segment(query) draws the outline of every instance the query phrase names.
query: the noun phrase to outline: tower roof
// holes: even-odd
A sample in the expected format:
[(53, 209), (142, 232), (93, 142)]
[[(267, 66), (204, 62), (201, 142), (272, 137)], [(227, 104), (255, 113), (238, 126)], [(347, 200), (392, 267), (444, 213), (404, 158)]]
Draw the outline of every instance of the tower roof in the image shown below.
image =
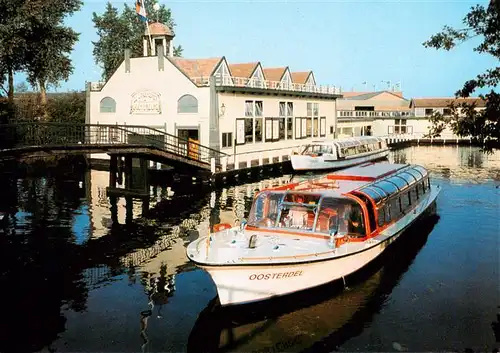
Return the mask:
[(150, 35), (148, 34), (155, 35), (163, 35), (167, 36), (174, 37), (174, 35), (172, 31), (168, 26), (158, 22), (155, 22), (148, 24), (149, 29), (149, 33), (147, 28), (145, 31), (145, 35)]

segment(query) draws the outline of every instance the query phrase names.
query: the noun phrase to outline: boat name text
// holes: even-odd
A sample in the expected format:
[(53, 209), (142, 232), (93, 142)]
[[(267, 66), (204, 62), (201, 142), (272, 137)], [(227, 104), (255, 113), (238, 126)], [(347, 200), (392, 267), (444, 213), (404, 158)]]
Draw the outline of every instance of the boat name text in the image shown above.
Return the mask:
[(263, 274), (253, 274), (249, 276), (250, 281), (251, 280), (267, 280), (288, 278), (293, 277), (302, 276), (302, 272), (300, 269), (299, 271), (283, 272), (279, 273)]

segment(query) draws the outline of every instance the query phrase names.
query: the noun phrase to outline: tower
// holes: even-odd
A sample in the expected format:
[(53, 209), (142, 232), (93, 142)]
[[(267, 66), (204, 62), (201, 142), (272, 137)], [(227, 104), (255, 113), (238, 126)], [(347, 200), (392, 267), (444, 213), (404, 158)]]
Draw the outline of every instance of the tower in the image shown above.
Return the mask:
[[(143, 56), (156, 56), (158, 47), (163, 46), (164, 56), (173, 56), (173, 39), (175, 35), (173, 33), (169, 27), (161, 23), (157, 22), (152, 23), (148, 24), (149, 30), (146, 28), (143, 39)], [(152, 42), (153, 46), (151, 48), (151, 43)], [(150, 40), (151, 35), (151, 41)]]

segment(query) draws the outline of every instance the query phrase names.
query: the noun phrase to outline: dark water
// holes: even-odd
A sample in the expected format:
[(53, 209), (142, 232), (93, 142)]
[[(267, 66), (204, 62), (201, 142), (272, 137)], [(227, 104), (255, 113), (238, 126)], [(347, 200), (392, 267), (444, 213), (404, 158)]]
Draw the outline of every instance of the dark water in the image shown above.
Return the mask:
[(61, 175), (17, 179), (5, 175), (1, 177), (0, 210), (12, 215), (0, 225), (0, 268), (1, 308), (0, 351), (121, 352), (306, 352), (357, 351), (463, 351), (468, 348), (478, 351), (490, 351), (499, 346), (500, 278), (499, 261), (500, 209), (500, 154), (484, 155), (474, 147), (416, 147), (394, 152), (390, 161), (422, 164), (432, 171), (433, 180), (443, 188), (437, 204), (437, 216), (416, 225), (381, 258), (361, 273), (348, 279), (348, 289), (337, 283), (288, 300), (250, 310), (221, 310), (215, 304), (216, 290), (207, 275), (185, 261), (184, 245), (212, 224), (244, 216), (249, 209), (253, 193), (261, 188), (291, 180), (289, 176), (213, 191), (201, 185), (176, 183), (155, 188), (144, 218), (142, 201), (110, 203), (105, 192), (108, 180), (107, 172), (66, 172)]

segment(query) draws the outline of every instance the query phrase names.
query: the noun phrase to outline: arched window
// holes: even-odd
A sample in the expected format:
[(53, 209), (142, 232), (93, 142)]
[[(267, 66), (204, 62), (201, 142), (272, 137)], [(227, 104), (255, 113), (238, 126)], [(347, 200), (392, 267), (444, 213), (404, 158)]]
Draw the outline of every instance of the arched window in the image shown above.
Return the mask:
[(100, 112), (103, 113), (115, 113), (116, 111), (116, 103), (114, 99), (110, 97), (104, 97), (100, 102)]
[(198, 101), (194, 96), (187, 94), (179, 98), (178, 103), (177, 112), (180, 113), (198, 113)]

